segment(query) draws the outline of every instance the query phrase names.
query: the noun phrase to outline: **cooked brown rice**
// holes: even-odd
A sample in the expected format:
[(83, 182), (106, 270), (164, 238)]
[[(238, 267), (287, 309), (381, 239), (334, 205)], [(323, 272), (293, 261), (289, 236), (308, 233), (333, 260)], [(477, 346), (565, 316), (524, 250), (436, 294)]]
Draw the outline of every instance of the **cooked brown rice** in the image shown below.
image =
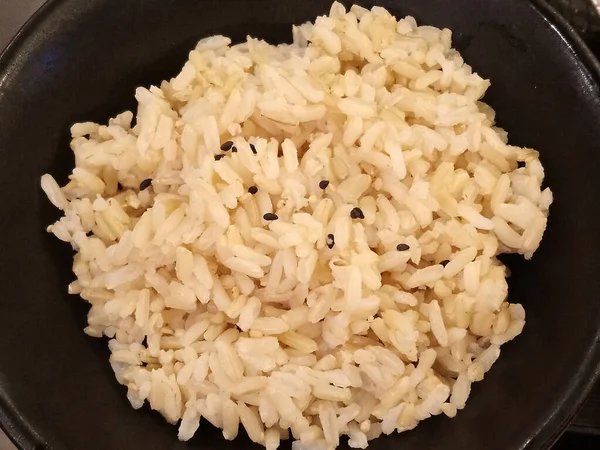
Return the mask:
[(502, 253), (519, 253), (529, 259), (541, 243), (552, 198), (551, 190), (541, 188), (545, 173), (535, 150), (508, 145), (506, 132), (494, 125), (494, 110), (480, 101), (490, 83), (475, 73), (451, 46), (451, 30), (416, 25), (412, 16), (397, 20), (383, 8), (344, 7), (334, 2), (329, 15), (293, 28), (293, 44), (274, 46), (253, 38), (235, 46), (223, 35), (201, 39), (178, 76), (156, 87), (136, 89), (137, 116), (127, 110), (104, 125), (82, 122), (71, 127), (76, 164), (68, 184), (61, 188), (50, 174), (42, 176), (42, 189), (65, 216), (47, 229), (73, 246), (75, 280), (68, 289), (91, 303), (86, 334), (109, 338), (110, 362), (134, 409), (147, 403), (179, 428), (179, 439), (188, 440), (195, 434), (201, 418), (222, 429), (225, 439), (235, 439), (241, 424), (253, 441), (275, 450), (282, 439), (293, 437), (295, 450), (336, 448), (342, 435), (348, 435), (350, 447), (363, 448), (378, 435), (409, 430), (433, 414), (454, 417), (467, 401), (472, 383), (482, 380), (500, 354), (500, 346), (520, 334), (526, 321), (522, 305), (507, 303), (506, 267), (495, 257)]

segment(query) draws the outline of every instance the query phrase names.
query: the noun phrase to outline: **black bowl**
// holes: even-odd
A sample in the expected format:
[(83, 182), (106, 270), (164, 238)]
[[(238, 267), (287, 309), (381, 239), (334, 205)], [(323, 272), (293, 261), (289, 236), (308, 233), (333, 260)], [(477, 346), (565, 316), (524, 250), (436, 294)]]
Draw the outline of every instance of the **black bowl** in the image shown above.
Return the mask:
[[(90, 339), (82, 331), (86, 308), (82, 300), (66, 295), (66, 285), (72, 279), (70, 250), (45, 233), (44, 227), (58, 217), (39, 189), (39, 176), (49, 171), (64, 182), (73, 164), (68, 145), (68, 127), (77, 120), (103, 120), (134, 105), (134, 87), (154, 83), (176, 73), (197, 39), (220, 32), (240, 41), (248, 34), (277, 43), (291, 38), (291, 24), (303, 22), (327, 11), (331, 1), (313, 0), (54, 0), (44, 7), (21, 33), (0, 59), (0, 136), (2, 211), (0, 218), (0, 286), (0, 420), (20, 448), (80, 450), (111, 449), (231, 449), (254, 448), (248, 440), (224, 441), (217, 431), (205, 425), (190, 443), (177, 443), (176, 430), (154, 412), (132, 410), (109, 368), (106, 341)], [(517, 0), (385, 0), (378, 3), (400, 16), (411, 14), (422, 23), (454, 29), (454, 44), (479, 73), (494, 81), (486, 100), (497, 110), (499, 123), (509, 131), (513, 143), (539, 149), (556, 199), (543, 245), (531, 262), (507, 258), (512, 271), (510, 301), (524, 303), (529, 319), (523, 335), (503, 348), (503, 355), (484, 381), (474, 388), (468, 407), (453, 420), (435, 417), (411, 432), (377, 439), (370, 448), (499, 450), (549, 447), (567, 424), (591, 386), (600, 360), (600, 232), (597, 221), (600, 217), (600, 133), (599, 65), (570, 28), (542, 3)]]

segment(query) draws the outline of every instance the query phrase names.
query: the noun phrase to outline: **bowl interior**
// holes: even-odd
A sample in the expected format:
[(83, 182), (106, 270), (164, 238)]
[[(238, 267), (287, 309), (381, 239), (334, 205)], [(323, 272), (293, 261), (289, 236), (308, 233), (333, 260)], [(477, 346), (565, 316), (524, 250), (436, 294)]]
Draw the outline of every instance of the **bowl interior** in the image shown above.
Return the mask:
[[(131, 409), (108, 364), (106, 341), (91, 339), (82, 333), (87, 308), (82, 300), (65, 294), (71, 278), (71, 250), (43, 231), (58, 216), (39, 189), (39, 177), (48, 171), (64, 182), (73, 165), (68, 132), (71, 123), (83, 120), (105, 121), (112, 115), (135, 106), (133, 94), (135, 86), (155, 84), (177, 73), (197, 39), (218, 33), (240, 40), (249, 34), (275, 43), (291, 39), (291, 27), (328, 11), (330, 1), (226, 0), (152, 0), (123, 2), (119, 0), (55, 0), (42, 10), (0, 61), (0, 153), (2, 160), (0, 183), (4, 207), (0, 219), (0, 285), (0, 399), (6, 427), (23, 448), (74, 449), (233, 449), (252, 448), (246, 439), (228, 442), (204, 422), (198, 435), (186, 445), (176, 441), (176, 430), (155, 413)], [(380, 438), (371, 444), (371, 449), (507, 449), (547, 447), (568, 420), (590, 384), (599, 359), (600, 293), (600, 234), (596, 230), (600, 209), (595, 193), (600, 192), (600, 108), (597, 66), (556, 17), (546, 18), (544, 6), (517, 0), (386, 0), (377, 2), (399, 16), (414, 15), (420, 23), (452, 28), (455, 45), (477, 72), (493, 81), (486, 99), (496, 110), (499, 125), (508, 130), (512, 143), (539, 149), (555, 197), (545, 241), (530, 263), (511, 256), (510, 301), (524, 304), (529, 318), (523, 335), (503, 348), (503, 355), (484, 381), (474, 388), (467, 408), (453, 420), (438, 418), (427, 420), (412, 432)]]

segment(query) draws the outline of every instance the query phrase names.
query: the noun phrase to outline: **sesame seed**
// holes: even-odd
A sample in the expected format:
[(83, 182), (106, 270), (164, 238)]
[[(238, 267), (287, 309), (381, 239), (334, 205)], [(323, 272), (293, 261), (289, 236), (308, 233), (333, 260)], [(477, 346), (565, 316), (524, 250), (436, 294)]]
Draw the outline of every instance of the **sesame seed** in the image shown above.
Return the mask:
[(123, 185), (121, 183), (117, 183), (117, 189), (118, 191), (122, 191), (123, 189)]
[(238, 151), (237, 147), (233, 146), (231, 150), (233, 152), (231, 153), (236, 153)]
[(225, 155), (223, 154), (219, 154), (214, 156), (215, 161), (218, 161), (225, 157)]
[(353, 219), (364, 219), (365, 217), (363, 212), (360, 208), (356, 207), (352, 209), (352, 210), (350, 213), (350, 217)]
[(330, 184), (329, 180), (321, 180), (319, 184), (320, 189), (326, 189), (329, 185)]
[(267, 213), (262, 217), (267, 221), (273, 221), (278, 219), (278, 217), (276, 214), (272, 213)]
[(139, 190), (142, 191), (143, 191), (150, 187), (152, 183), (152, 179), (150, 178), (144, 180), (140, 183)]
[(445, 267), (450, 261), (448, 260), (444, 260), (440, 262), (440, 266), (441, 265)]
[(233, 146), (234, 145), (232, 141), (228, 141), (224, 143), (223, 143), (220, 148), (223, 151), (229, 151)]
[(518, 168), (522, 168), (526, 167), (526, 162), (522, 161), (517, 161)]
[(334, 247), (335, 243), (335, 239), (333, 234), (328, 234), (327, 237), (327, 245), (329, 249), (332, 249)]
[(398, 244), (396, 248), (398, 252), (399, 251), (406, 251), (410, 249), (410, 246), (406, 244), (402, 243), (404, 244)]
[(256, 148), (254, 144), (249, 144), (251, 150), (253, 154), (257, 154), (257, 152)]
[(258, 190), (257, 186), (251, 186), (248, 188), (248, 192), (253, 195), (255, 195), (258, 191)]

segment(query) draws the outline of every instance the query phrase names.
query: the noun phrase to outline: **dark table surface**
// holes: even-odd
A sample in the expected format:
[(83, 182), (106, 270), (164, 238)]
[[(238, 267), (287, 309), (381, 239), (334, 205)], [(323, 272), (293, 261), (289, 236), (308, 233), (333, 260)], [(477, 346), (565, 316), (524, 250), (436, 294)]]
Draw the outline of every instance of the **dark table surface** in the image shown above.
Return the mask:
[[(573, 425), (552, 450), (600, 450), (600, 388), (597, 386), (586, 406), (575, 420)], [(12, 37), (32, 14), (43, 4), (46, 0), (0, 0), (0, 51), (6, 46)], [(0, 450), (14, 450), (14, 447), (0, 431)], [(597, 433), (595, 435), (583, 433)]]

